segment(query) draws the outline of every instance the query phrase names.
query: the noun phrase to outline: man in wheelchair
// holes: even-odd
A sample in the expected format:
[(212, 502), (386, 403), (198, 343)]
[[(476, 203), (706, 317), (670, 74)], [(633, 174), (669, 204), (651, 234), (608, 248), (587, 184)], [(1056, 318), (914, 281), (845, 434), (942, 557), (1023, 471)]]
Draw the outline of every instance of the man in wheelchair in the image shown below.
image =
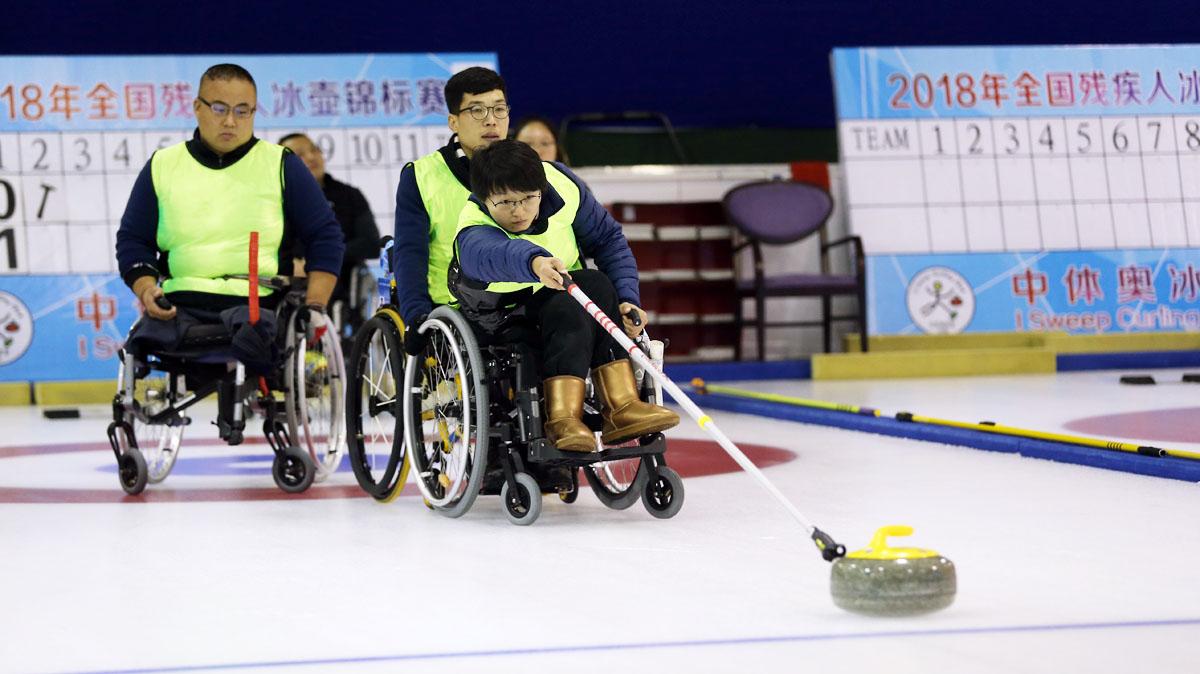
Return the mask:
[[(543, 163), (527, 144), (505, 139), (476, 152), (471, 164), (472, 194), (460, 217), (448, 283), (464, 314), (483, 334), (498, 335), (522, 322), (532, 326), (540, 347), (539, 373), (542, 379), (546, 410), (545, 435), (561, 452), (596, 452), (595, 435), (583, 421), (587, 375), (591, 372), (603, 418), (602, 441), (607, 446), (672, 428), (680, 421), (675, 412), (642, 401), (628, 356), (564, 289), (564, 274), (568, 274), (609, 316), (621, 315), (626, 333), (633, 338), (644, 329), (648, 316), (640, 309), (636, 263), (619, 226), (570, 171), (558, 163)], [(600, 270), (582, 269), (583, 256), (593, 258)]]
[[(344, 249), (342, 231), (318, 185), (301, 160), (285, 148), (253, 137), (257, 87), (249, 72), (235, 64), (220, 64), (205, 71), (193, 106), (198, 126), (191, 140), (155, 152), (137, 177), (116, 236), (116, 252), (120, 274), (146, 312), (131, 330), (123, 351), (122, 390), (118, 393), (110, 435), (122, 472), (122, 486), (130, 493), (140, 492), (148, 477), (141, 450), (154, 450), (134, 430), (140, 425), (159, 434), (157, 458), (166, 465), (148, 467), (150, 482), (163, 479), (173, 463), (185, 418), (177, 412), (200, 396), (183, 397), (183, 389), (218, 389), (221, 437), (232, 445), (241, 441), (242, 410), (240, 402), (246, 390), (263, 389), (263, 401), (273, 400), (269, 390), (303, 369), (312, 354), (295, 351), (295, 344), (327, 343), (324, 310), (337, 280)], [(294, 293), (289, 307), (279, 314), (289, 322), (276, 324), (275, 309), (285, 309), (283, 287), (257, 281), (289, 274), (292, 237), (300, 241), (306, 257), (307, 282), (302, 300)], [(294, 391), (286, 404), (290, 417), (303, 416), (304, 391)], [(195, 381), (207, 373), (218, 375), (219, 383)], [(286, 435), (287, 447), (276, 447), (277, 462), (292, 447)], [(333, 367), (340, 367), (340, 349), (332, 349)], [(138, 378), (153, 377), (158, 366), (157, 381), (135, 385)], [(165, 411), (159, 417), (144, 412), (148, 405)], [(139, 404), (134, 395), (149, 396)], [(280, 347), (285, 332), (290, 342)]]

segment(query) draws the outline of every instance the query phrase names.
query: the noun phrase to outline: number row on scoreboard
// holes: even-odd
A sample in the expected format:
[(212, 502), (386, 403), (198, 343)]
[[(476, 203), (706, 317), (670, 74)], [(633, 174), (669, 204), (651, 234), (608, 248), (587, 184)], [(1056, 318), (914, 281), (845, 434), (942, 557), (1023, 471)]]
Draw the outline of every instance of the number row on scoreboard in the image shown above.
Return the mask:
[[(166, 131), (0, 133), (0, 175), (12, 174), (37, 175), (139, 172), (154, 151), (190, 138), (192, 130), (170, 130)], [(404, 127), (325, 128), (300, 130), (308, 134), (323, 151), (327, 167), (334, 169), (396, 165), (402, 165), (442, 146), (451, 134), (445, 126)], [(273, 129), (259, 132), (260, 136), (273, 142), (293, 131)]]
[(841, 122), (839, 126), (841, 155), (844, 159), (865, 158), (903, 158), (949, 156), (970, 157), (1014, 156), (1125, 156), (1133, 154), (1200, 154), (1200, 116), (1133, 116), (1129, 117), (989, 118), (965, 118), (914, 120), (854, 120)]
[(381, 166), (401, 166), (439, 148), (447, 142), (451, 132), (444, 126), (415, 126), (411, 127), (371, 127), (302, 129), (298, 130), (274, 129), (263, 132), (262, 136), (273, 142), (291, 133), (298, 131), (307, 134), (324, 154), (326, 168), (334, 170)]
[(59, 132), (49, 133), (0, 133), (0, 175), (13, 174), (45, 175), (70, 173), (85, 174), (139, 172), (148, 158), (155, 150), (183, 141), (190, 132), (180, 131), (147, 131), (76, 133)]

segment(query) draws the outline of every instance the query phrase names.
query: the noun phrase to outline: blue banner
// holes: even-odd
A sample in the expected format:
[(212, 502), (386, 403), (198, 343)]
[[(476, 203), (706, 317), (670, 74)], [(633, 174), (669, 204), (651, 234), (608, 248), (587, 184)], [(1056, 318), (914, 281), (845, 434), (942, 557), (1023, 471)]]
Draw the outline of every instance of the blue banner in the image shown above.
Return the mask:
[(422, 54), (230, 55), (91, 57), (5, 57), (0, 60), (0, 131), (162, 129), (193, 128), (193, 103), (201, 74), (213, 64), (231, 62), (245, 67), (256, 80), (259, 102), (255, 118), (256, 128), (389, 126), (398, 125), (444, 125), (447, 113), (443, 96), (444, 83), (453, 73), (475, 64), (497, 69), (496, 55), (488, 53)]
[(966, 47), (910, 47), (837, 49), (833, 50), (833, 74), (839, 119), (897, 119), (958, 117), (1131, 114), (1174, 114), (1200, 111), (1200, 45), (1131, 45), (1127, 46)]
[(873, 298), (868, 321), (880, 327), (876, 332), (897, 334), (1026, 331), (1063, 331), (1075, 334), (1200, 330), (1200, 250), (1137, 250), (938, 255), (881, 255), (868, 258), (869, 295)]

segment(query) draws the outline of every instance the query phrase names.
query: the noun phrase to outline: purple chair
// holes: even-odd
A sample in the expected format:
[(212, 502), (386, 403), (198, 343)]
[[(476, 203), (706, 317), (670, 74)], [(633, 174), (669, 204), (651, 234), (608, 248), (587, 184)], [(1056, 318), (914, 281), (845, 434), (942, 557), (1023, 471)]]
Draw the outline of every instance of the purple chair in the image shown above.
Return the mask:
[[(751, 298), (755, 300), (758, 360), (764, 360), (766, 327), (822, 326), (825, 353), (831, 350), (831, 322), (837, 320), (857, 320), (862, 351), (867, 351), (864, 253), (861, 238), (853, 235), (827, 243), (824, 227), (832, 209), (832, 200), (826, 189), (803, 182), (772, 180), (739, 185), (725, 194), (723, 204), (729, 223), (735, 226), (742, 240), (733, 248), (734, 252), (750, 246), (753, 255), (754, 273), (752, 280), (738, 280), (735, 321), (738, 338), (735, 343), (735, 359), (742, 360), (741, 335), (745, 325), (742, 307), (744, 299)], [(820, 241), (820, 273), (765, 276), (761, 245), (779, 245), (797, 242), (817, 233)], [(770, 322), (766, 320), (765, 302), (768, 297), (820, 297), (822, 302), (822, 320), (814, 321)], [(855, 263), (854, 273), (846, 275), (830, 274), (828, 254), (832, 248), (852, 243)], [(851, 294), (858, 299), (858, 314), (851, 316), (832, 316), (831, 297)]]

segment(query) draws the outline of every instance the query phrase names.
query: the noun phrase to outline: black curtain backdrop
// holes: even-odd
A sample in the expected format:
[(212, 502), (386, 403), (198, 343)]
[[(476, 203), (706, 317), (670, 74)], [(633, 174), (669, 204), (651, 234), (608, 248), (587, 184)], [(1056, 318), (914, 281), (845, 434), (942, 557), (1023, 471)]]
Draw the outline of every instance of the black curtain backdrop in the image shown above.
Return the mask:
[(828, 53), (834, 46), (989, 45), (1179, 43), (1195, 41), (1195, 4), (1162, 0), (1140, 2), (1020, 0), (1001, 2), (885, 2), (880, 0), (719, 2), (713, 0), (645, 2), (420, 2), (365, 0), (322, 2), (111, 1), (73, 2), (15, 0), (0, 10), (0, 55), (86, 54), (196, 54), (494, 51), (507, 82), (516, 115), (541, 114), (557, 119), (568, 114), (593, 111), (652, 110), (666, 113), (678, 127), (832, 127), (835, 121)]

